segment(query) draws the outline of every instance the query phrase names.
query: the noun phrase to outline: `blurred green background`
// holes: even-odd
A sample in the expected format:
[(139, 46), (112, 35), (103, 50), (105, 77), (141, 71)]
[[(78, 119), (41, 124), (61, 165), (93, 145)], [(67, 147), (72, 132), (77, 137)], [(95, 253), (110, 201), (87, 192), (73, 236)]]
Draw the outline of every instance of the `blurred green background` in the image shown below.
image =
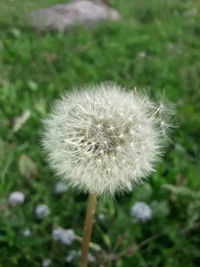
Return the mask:
[[(56, 226), (73, 229), (81, 237), (87, 197), (70, 190), (58, 196), (54, 192), (54, 187), (58, 180), (48, 167), (40, 145), (41, 121), (48, 112), (51, 104), (62, 93), (74, 87), (93, 82), (112, 81), (129, 88), (147, 89), (154, 96), (165, 91), (166, 98), (177, 105), (176, 120), (179, 127), (174, 129), (171, 142), (162, 161), (157, 166), (156, 171), (145, 184), (138, 186), (131, 194), (101, 199), (98, 203), (92, 240), (101, 247), (100, 252), (90, 250), (97, 260), (90, 266), (144, 267), (149, 266), (180, 267), (200, 266), (200, 201), (199, 152), (200, 120), (199, 116), (200, 104), (200, 6), (197, 0), (139, 0), (109, 0), (110, 5), (121, 13), (122, 19), (118, 22), (107, 21), (89, 29), (79, 25), (74, 27), (68, 34), (47, 32), (37, 33), (28, 26), (25, 15), (28, 11), (66, 1), (50, 0), (0, 0), (0, 128), (1, 132), (0, 145), (0, 213), (0, 266), (41, 266), (44, 259), (51, 259), (51, 266), (78, 266), (76, 259), (68, 264), (65, 260), (71, 250), (80, 250), (80, 242), (74, 241), (69, 247), (51, 240), (51, 231)], [(130, 208), (138, 201), (145, 201), (153, 209), (153, 216), (149, 222), (133, 224), (130, 215)], [(24, 204), (11, 208), (7, 200), (12, 191), (23, 191), (26, 198)], [(35, 219), (34, 210), (38, 203), (45, 203), (50, 209), (50, 214), (41, 220)], [(27, 238), (20, 233), (27, 227), (31, 230), (31, 235)], [(97, 218), (100, 213), (105, 215), (104, 221)], [(20, 123), (24, 118), (24, 123)]]

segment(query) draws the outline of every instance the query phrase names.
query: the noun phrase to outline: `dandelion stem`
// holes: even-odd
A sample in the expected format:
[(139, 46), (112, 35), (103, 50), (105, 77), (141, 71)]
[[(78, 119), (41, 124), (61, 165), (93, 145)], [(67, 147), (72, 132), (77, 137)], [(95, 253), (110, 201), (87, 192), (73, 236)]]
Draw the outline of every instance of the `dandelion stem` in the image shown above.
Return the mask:
[(88, 265), (88, 256), (89, 244), (91, 236), (93, 220), (94, 215), (95, 211), (96, 201), (96, 194), (90, 194), (88, 198), (88, 201), (86, 215), (84, 228), (83, 235), (82, 247), (81, 252), (80, 267), (87, 267)]

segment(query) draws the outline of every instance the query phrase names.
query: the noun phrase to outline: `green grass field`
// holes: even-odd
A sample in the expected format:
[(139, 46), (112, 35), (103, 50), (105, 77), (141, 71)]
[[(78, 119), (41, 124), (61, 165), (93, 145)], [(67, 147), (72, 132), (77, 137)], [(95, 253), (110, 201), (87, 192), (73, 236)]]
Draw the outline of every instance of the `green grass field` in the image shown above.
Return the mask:
[[(97, 260), (90, 266), (143, 267), (187, 267), (200, 266), (200, 185), (199, 150), (200, 120), (199, 116), (200, 104), (200, 6), (197, 0), (146, 0), (135, 1), (127, 0), (109, 1), (109, 3), (121, 13), (122, 18), (120, 22), (105, 22), (91, 29), (87, 29), (81, 26), (74, 27), (68, 34), (56, 33), (37, 33), (30, 28), (25, 19), (26, 12), (60, 2), (56, 0), (17, 0), (13, 1), (1, 0), (0, 19), (0, 126), (1, 133), (0, 142), (0, 267), (21, 266), (42, 266), (43, 259), (51, 259), (51, 266), (78, 266), (76, 259), (68, 264), (65, 260), (71, 250), (80, 250), (80, 242), (74, 241), (69, 247), (52, 240), (51, 235), (52, 229), (57, 226), (72, 229), (81, 237), (87, 196), (78, 194), (70, 189), (65, 193), (58, 196), (54, 192), (54, 187), (58, 180), (45, 161), (46, 155), (41, 151), (40, 140), (42, 120), (48, 112), (53, 101), (65, 91), (77, 86), (105, 81), (112, 81), (129, 88), (147, 89), (153, 97), (164, 92), (167, 99), (176, 104), (176, 127), (172, 135), (172, 139), (162, 160), (157, 166), (156, 171), (145, 184), (136, 187), (132, 193), (114, 198), (103, 198), (98, 202), (92, 241), (100, 246), (100, 251), (90, 250)], [(152, 207), (153, 211), (152, 219), (145, 223), (132, 223), (130, 213), (131, 206), (138, 201), (144, 201)], [(14, 191), (22, 191), (25, 195), (25, 203), (12, 208), (7, 201), (9, 194)], [(34, 213), (35, 207), (41, 203), (47, 204), (51, 213), (41, 220), (37, 220)], [(22, 235), (23, 229), (28, 227), (31, 231), (31, 235), (26, 237)], [(105, 215), (104, 221), (97, 218), (100, 213)], [(23, 125), (19, 120), (28, 115)], [(165, 184), (174, 185), (167, 188)]]

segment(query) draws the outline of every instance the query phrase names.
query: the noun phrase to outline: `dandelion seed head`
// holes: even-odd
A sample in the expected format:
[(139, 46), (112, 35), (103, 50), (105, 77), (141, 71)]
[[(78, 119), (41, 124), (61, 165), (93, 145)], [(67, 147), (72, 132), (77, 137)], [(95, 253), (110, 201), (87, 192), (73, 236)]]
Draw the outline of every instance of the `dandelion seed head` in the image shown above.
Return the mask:
[(164, 131), (160, 124), (159, 112), (156, 112), (157, 108), (154, 102), (150, 100), (147, 96), (140, 94), (135, 91), (127, 91), (120, 87), (112, 84), (100, 84), (99, 86), (71, 92), (56, 102), (48, 118), (44, 121), (45, 129), (42, 143), (49, 156), (49, 163), (58, 175), (78, 190), (100, 194), (112, 194), (119, 192), (130, 191), (136, 183), (140, 182), (142, 178), (146, 177), (154, 170), (154, 166), (161, 153), (162, 141)]

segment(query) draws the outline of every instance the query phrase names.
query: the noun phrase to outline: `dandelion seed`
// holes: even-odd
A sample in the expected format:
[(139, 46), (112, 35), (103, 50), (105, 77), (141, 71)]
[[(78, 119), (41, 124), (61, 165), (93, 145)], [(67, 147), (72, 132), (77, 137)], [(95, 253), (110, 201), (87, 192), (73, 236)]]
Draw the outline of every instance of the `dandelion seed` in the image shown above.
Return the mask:
[(9, 198), (8, 196), (8, 201), (11, 206), (17, 206), (18, 204), (22, 204), (24, 202), (25, 198), (25, 196), (23, 192), (17, 191), (15, 192), (10, 193)]
[(122, 149), (122, 147), (121, 146), (117, 146), (116, 149), (116, 150), (121, 151)]

